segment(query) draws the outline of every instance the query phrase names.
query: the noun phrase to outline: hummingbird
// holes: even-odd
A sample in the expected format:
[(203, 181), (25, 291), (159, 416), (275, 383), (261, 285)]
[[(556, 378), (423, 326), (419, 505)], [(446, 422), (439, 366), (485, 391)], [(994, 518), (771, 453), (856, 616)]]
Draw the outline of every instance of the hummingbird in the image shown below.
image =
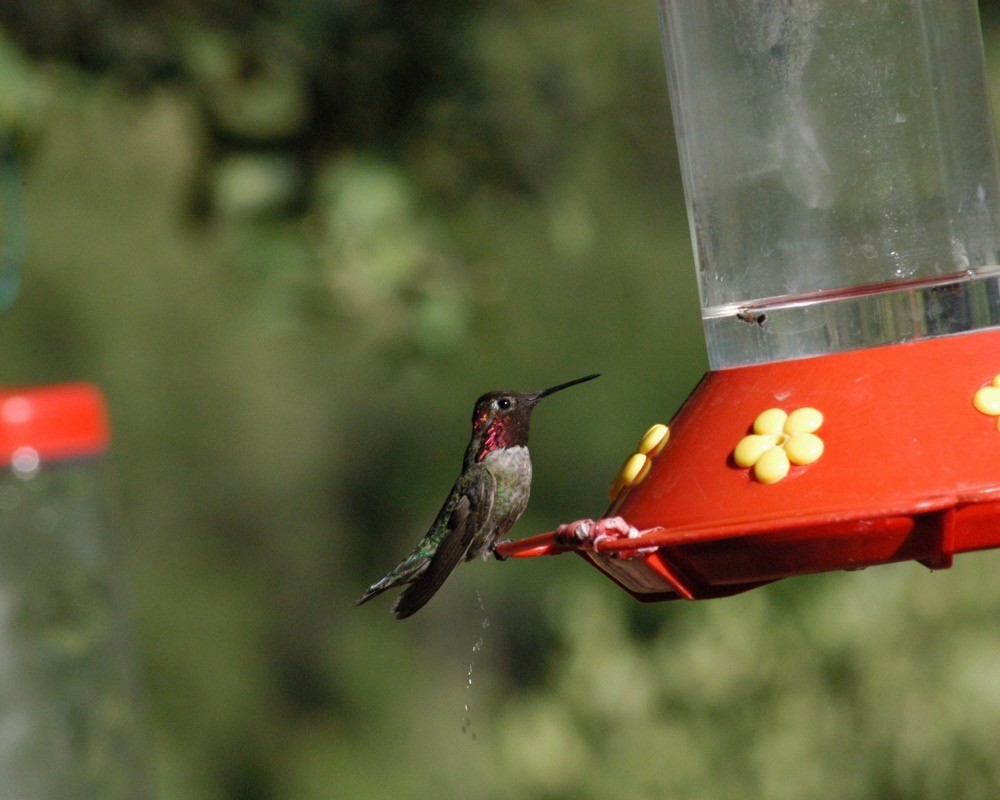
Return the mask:
[(526, 507), (529, 498), (532, 470), (528, 446), (531, 413), (540, 400), (563, 389), (597, 378), (599, 374), (591, 374), (533, 394), (494, 390), (477, 398), (472, 417), (472, 436), (464, 456), (461, 472), (430, 528), (405, 559), (384, 577), (370, 586), (355, 603), (361, 605), (389, 588), (407, 585), (391, 608), (397, 619), (409, 617), (425, 605), (438, 590), (461, 560), (469, 561), (479, 556), (489, 558), (499, 540), (511, 529)]

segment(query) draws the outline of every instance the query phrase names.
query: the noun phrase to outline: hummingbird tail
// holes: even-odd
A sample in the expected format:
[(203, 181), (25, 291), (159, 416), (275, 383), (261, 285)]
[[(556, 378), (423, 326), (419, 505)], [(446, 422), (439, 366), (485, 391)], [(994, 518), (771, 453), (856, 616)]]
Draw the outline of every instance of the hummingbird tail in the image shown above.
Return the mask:
[(368, 588), (355, 602), (355, 606), (360, 606), (383, 592), (390, 587), (391, 584), (387, 583), (385, 577)]
[(413, 581), (427, 565), (429, 559), (424, 555), (412, 554), (385, 576), (371, 585), (356, 601), (355, 605), (359, 606), (389, 589)]
[(413, 581), (395, 601), (392, 610), (397, 619), (407, 618), (422, 608), (441, 587), (451, 573), (467, 554), (472, 538), (453, 535), (445, 538), (424, 571)]

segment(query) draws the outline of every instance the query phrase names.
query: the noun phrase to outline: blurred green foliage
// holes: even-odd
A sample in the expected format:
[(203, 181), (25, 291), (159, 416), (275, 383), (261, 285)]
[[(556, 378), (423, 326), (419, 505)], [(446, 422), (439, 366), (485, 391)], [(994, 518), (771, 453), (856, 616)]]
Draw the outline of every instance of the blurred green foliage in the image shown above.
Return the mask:
[[(1000, 589), (997, 554), (970, 555), (939, 575), (911, 564), (793, 580), (725, 601), (641, 606), (576, 558), (462, 567), (425, 612), (401, 625), (375, 604), (355, 610), (352, 600), (406, 551), (435, 513), (460, 464), (473, 399), (488, 388), (536, 389), (595, 370), (606, 376), (541, 410), (534, 425), (535, 496), (514, 533), (526, 536), (601, 510), (604, 487), (648, 423), (669, 418), (706, 366), (654, 4), (401, 2), (174, 0), (9, 0), (0, 6), (0, 125), (22, 159), (29, 242), (20, 297), (0, 325), (5, 384), (95, 380), (109, 396), (117, 436), (109, 466), (116, 495), (118, 545), (148, 697), (156, 780), (163, 800), (318, 798), (995, 798), (1000, 792)], [(988, 26), (991, 83), (1000, 88), (1000, 48)]]

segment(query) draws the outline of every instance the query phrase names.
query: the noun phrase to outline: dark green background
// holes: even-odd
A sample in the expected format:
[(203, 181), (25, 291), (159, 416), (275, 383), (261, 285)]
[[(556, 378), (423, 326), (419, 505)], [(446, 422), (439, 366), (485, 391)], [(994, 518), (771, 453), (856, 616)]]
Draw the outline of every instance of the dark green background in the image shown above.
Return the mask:
[[(995, 553), (961, 557), (952, 570), (935, 574), (911, 564), (786, 581), (731, 600), (641, 606), (575, 557), (461, 567), (425, 612), (402, 624), (389, 617), (386, 597), (357, 610), (352, 600), (421, 536), (457, 473), (475, 396), (491, 388), (534, 390), (597, 370), (605, 377), (546, 402), (534, 416), (534, 498), (514, 534), (527, 536), (602, 510), (606, 485), (649, 423), (668, 420), (707, 366), (653, 1), (538, 3), (161, 0), (6, 0), (0, 7), (0, 125), (23, 165), (25, 219), (3, 217), (30, 235), (20, 297), (0, 322), (0, 378), (8, 385), (92, 379), (107, 392), (116, 432), (109, 464), (119, 554), (146, 691), (155, 777), (162, 800), (364, 798), (996, 798), (1000, 793), (1000, 559)], [(990, 85), (1000, 92), (1000, 40), (985, 7)]]

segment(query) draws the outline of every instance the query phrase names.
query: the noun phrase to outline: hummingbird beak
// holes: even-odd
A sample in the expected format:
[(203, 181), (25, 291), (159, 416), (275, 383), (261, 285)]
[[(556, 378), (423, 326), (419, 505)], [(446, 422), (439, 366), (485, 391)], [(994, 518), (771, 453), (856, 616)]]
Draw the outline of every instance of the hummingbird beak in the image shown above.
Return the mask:
[(536, 394), (530, 397), (533, 403), (545, 397), (572, 386), (595, 379), (601, 374), (592, 374), (587, 376), (554, 386)]

